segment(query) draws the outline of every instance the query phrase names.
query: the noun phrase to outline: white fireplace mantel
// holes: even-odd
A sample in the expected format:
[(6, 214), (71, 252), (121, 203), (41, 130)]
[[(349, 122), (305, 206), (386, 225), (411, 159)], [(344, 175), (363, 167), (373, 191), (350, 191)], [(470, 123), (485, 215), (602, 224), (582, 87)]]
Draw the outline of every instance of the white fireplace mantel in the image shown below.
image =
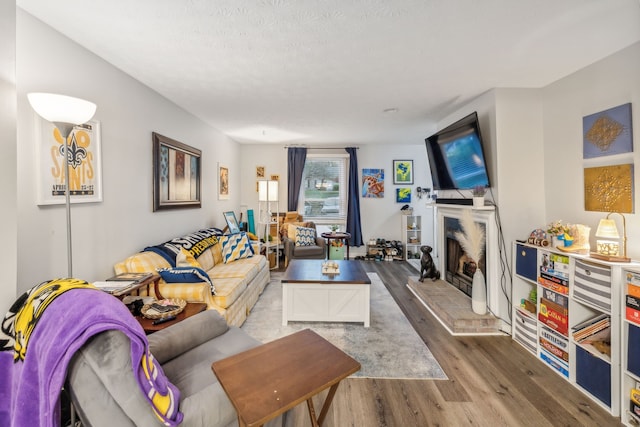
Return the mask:
[(496, 214), (494, 206), (474, 207), (466, 205), (446, 205), (442, 204), (436, 206), (436, 241), (437, 249), (438, 267), (441, 272), (446, 272), (445, 248), (446, 242), (445, 217), (460, 219), (464, 209), (471, 209), (474, 220), (479, 223), (484, 224), (486, 236), (485, 253), (485, 277), (487, 288), (487, 304), (490, 311), (499, 315), (500, 311), (500, 301), (501, 291), (499, 269), (500, 256), (499, 253), (499, 234), (496, 219)]

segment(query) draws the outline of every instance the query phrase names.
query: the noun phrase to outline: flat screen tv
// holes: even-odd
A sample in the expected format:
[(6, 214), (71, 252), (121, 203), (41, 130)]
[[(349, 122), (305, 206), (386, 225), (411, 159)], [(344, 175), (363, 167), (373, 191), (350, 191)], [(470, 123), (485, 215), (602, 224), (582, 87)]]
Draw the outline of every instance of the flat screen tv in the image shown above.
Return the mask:
[(486, 164), (481, 134), (476, 111), (425, 139), (427, 154), (429, 161), (434, 190), (461, 190), (472, 189), (477, 186), (490, 187), (490, 182)]

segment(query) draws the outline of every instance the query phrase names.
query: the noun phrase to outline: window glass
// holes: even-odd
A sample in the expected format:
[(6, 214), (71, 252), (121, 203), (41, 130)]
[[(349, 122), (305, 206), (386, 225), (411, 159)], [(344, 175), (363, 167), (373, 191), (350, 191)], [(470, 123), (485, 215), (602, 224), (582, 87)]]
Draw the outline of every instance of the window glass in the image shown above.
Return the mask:
[(348, 155), (331, 155), (307, 154), (304, 171), (299, 204), (302, 208), (300, 210), (306, 220), (311, 220), (320, 224), (345, 224), (347, 207), (346, 200), (348, 190), (347, 183)]

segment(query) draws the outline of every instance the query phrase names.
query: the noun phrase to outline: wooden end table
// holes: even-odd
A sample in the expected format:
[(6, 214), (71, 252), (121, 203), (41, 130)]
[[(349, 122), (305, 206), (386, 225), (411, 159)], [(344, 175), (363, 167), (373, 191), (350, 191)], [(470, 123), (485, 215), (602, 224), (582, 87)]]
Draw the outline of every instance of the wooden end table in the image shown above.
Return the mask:
[[(211, 368), (237, 411), (239, 426), (260, 426), (291, 409), (306, 400), (312, 425), (316, 427), (321, 426), (326, 416), (340, 381), (359, 370), (361, 364), (314, 332), (307, 329), (213, 363)], [(318, 418), (312, 401), (312, 397), (330, 387)]]
[[(332, 238), (334, 240), (344, 240), (344, 244), (346, 245), (347, 257), (346, 259), (349, 260), (349, 241), (351, 237), (350, 233), (344, 232), (325, 232), (321, 233), (321, 237), (327, 239), (327, 245), (329, 249)], [(327, 258), (328, 256), (329, 250), (327, 250)]]
[(136, 318), (143, 328), (146, 334), (150, 334), (175, 324), (185, 319), (201, 312), (205, 311), (207, 307), (207, 303), (187, 303), (183, 311), (178, 314), (174, 320), (169, 321), (154, 325), (154, 319), (145, 318), (143, 315), (136, 316)]

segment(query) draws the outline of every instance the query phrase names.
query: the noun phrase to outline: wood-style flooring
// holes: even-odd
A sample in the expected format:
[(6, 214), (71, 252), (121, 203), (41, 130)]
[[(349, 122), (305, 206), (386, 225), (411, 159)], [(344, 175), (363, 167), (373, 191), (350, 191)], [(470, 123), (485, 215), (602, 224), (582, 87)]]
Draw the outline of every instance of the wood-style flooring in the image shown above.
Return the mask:
[[(445, 371), (449, 380), (414, 380), (349, 378), (340, 384), (324, 426), (333, 427), (355, 426), (359, 427), (461, 426), (620, 426), (619, 419), (612, 416), (508, 337), (493, 336), (485, 337), (451, 336), (406, 287), (407, 276), (417, 276), (417, 272), (405, 262), (358, 261), (363, 263), (365, 271), (377, 273), (407, 317)], [(303, 427), (312, 425), (305, 404), (295, 408), (287, 419), (287, 426)], [(313, 401), (317, 409), (321, 407), (324, 395)]]

